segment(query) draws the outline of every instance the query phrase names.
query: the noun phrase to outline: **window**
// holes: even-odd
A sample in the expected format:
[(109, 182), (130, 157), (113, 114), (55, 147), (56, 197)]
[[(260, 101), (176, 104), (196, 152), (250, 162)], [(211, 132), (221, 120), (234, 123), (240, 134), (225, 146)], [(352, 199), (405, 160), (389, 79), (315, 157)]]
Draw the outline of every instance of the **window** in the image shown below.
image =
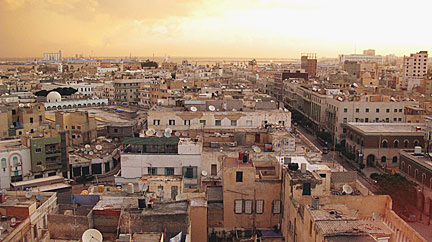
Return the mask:
[(153, 125), (157, 126), (160, 125), (160, 120), (153, 120)]
[(414, 147), (417, 146), (419, 146), (419, 141), (418, 140), (414, 140)]
[(387, 148), (388, 146), (388, 142), (385, 140), (382, 141), (382, 146), (383, 148)]
[(389, 113), (390, 111), (390, 109), (386, 109), (386, 113)]
[(398, 110), (396, 109), (394, 109), (395, 114)]
[(174, 175), (174, 168), (165, 168), (165, 175)]
[(285, 121), (281, 120), (277, 122), (280, 124), (278, 125), (285, 125)]
[(191, 120), (184, 120), (184, 125), (191, 125)]
[(246, 126), (251, 127), (252, 125), (252, 120), (246, 120)]
[(77, 126), (77, 129), (80, 130), (81, 130), (81, 126)]
[(399, 112), (402, 112), (402, 109), (399, 109)]
[(241, 214), (243, 211), (243, 201), (241, 200), (234, 200), (234, 213), (237, 214)]
[(344, 118), (343, 121), (345, 123), (347, 123), (347, 118)]
[(344, 112), (347, 113), (348, 109), (346, 108), (344, 108)]
[(42, 151), (43, 150), (39, 147), (40, 148), (36, 148), (35, 151), (37, 153), (41, 153)]
[(174, 124), (175, 126), (175, 120), (169, 120), (169, 125), (173, 126)]
[(215, 120), (215, 126), (221, 126), (221, 120)]
[(201, 123), (203, 127), (204, 126), (206, 125), (206, 120), (200, 120), (200, 125)]
[(368, 123), (369, 121), (369, 119), (367, 118), (365, 118), (365, 122)]
[(74, 135), (72, 135), (72, 139), (75, 139), (77, 137)]
[(151, 175), (157, 175), (157, 168), (149, 167), (148, 168), (148, 174)]
[(33, 118), (31, 116), (30, 121), (30, 123), (33, 123)]
[(356, 108), (356, 113), (359, 113), (359, 108)]
[(217, 164), (211, 164), (211, 176), (217, 176)]
[(256, 200), (255, 204), (256, 208), (255, 206), (255, 212), (258, 214), (262, 214), (264, 209), (264, 200)]
[(396, 140), (394, 142), (394, 148), (399, 148), (399, 142), (400, 141)]
[(386, 162), (386, 157), (384, 156), (382, 157), (381, 158), (381, 162), (384, 163)]
[(237, 126), (237, 120), (231, 120), (231, 126)]
[(183, 167), (183, 175), (184, 177), (189, 179), (193, 179), (197, 177), (197, 167)]
[(366, 112), (368, 113), (369, 112), (369, 108), (366, 108), (365, 111)]
[(247, 214), (251, 214), (252, 212), (252, 210), (253, 200), (245, 200), (244, 203), (245, 209), (245, 213)]
[(379, 113), (380, 111), (380, 109), (378, 107), (376, 110), (376, 113)]
[(268, 121), (266, 120), (262, 120), (262, 124), (264, 125), (268, 123)]
[(398, 159), (397, 156), (394, 156), (392, 159), (392, 163), (397, 163)]
[(243, 172), (241, 171), (237, 171), (236, 174), (236, 182), (243, 182)]
[(410, 141), (406, 140), (404, 142), (404, 148), (408, 148), (409, 146), (409, 142)]
[(281, 201), (279, 200), (274, 200), (273, 203), (273, 214), (279, 214), (281, 211)]
[(73, 131), (75, 128), (75, 126), (72, 126)]
[(398, 118), (398, 121), (401, 122), (403, 120), (400, 118)]
[(311, 183), (303, 183), (303, 188), (302, 195), (311, 195)]

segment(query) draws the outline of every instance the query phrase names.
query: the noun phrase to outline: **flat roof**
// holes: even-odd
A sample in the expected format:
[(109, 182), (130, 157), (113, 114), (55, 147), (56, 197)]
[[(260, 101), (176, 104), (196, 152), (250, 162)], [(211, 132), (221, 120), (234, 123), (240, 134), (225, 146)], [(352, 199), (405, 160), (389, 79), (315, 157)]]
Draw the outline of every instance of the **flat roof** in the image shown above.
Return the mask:
[(226, 167), (253, 167), (252, 161), (249, 160), (249, 162), (245, 163), (241, 160), (238, 159), (238, 157), (227, 157), (223, 162), (223, 166)]
[(122, 144), (127, 144), (144, 145), (148, 144), (155, 145), (177, 145), (179, 142), (179, 138), (175, 137), (168, 137), (170, 138), (164, 137), (127, 137), (123, 140)]
[(33, 192), (37, 191), (40, 192), (47, 192), (54, 191), (62, 189), (70, 188), (73, 187), (69, 184), (63, 183), (55, 183), (57, 184), (52, 184), (43, 186), (39, 186), (32, 189)]
[(364, 123), (348, 122), (348, 126), (354, 130), (364, 133), (369, 134), (378, 134), (382, 135), (387, 134), (400, 134), (405, 133), (411, 135), (415, 135), (424, 136), (424, 131), (425, 125), (418, 123)]
[(40, 178), (38, 178), (26, 181), (22, 181), (11, 183), (12, 186), (17, 187), (21, 186), (36, 185), (39, 183), (53, 181), (58, 180), (62, 180), (62, 182), (65, 178), (61, 176), (57, 175), (56, 176), (52, 176)]

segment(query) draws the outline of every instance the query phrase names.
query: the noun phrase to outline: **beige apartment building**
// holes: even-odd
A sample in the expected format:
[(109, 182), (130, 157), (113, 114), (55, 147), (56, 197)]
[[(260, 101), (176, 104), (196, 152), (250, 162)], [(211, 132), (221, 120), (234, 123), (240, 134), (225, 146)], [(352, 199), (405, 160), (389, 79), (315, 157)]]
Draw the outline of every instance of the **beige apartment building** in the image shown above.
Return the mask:
[(84, 111), (73, 111), (71, 112), (56, 112), (55, 116), (56, 120), (56, 125), (58, 125), (61, 130), (66, 130), (70, 132), (68, 132), (70, 144), (74, 145), (83, 144), (88, 144), (96, 140), (97, 134), (96, 125), (96, 121), (94, 117), (89, 116), (88, 112)]
[(114, 93), (114, 101), (119, 104), (124, 104), (137, 106), (140, 100), (139, 95), (140, 84), (146, 81), (143, 79), (120, 79), (118, 80), (113, 81)]

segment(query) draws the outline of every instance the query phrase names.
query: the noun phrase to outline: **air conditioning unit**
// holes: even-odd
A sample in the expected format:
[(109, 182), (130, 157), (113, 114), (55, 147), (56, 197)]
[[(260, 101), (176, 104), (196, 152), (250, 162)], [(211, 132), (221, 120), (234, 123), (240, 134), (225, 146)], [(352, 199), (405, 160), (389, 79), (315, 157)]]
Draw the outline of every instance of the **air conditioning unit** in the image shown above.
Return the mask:
[(231, 147), (237, 147), (237, 142), (232, 142), (228, 143), (228, 146)]

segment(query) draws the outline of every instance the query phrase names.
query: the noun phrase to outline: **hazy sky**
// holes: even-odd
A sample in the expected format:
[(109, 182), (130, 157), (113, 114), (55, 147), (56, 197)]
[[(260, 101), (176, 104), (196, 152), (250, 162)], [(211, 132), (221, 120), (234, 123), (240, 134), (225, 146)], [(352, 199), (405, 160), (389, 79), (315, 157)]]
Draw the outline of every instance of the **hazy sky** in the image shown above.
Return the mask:
[(429, 29), (431, 0), (392, 1), (386, 0), (254, 0), (250, 1), (244, 0), (0, 0), (0, 57), (17, 57), (40, 56), (45, 52), (63, 51), (64, 56), (72, 56), (78, 53), (87, 56), (130, 56), (151, 56), (154, 52), (155, 56), (247, 57), (298, 58), (302, 52), (316, 52), (318, 57), (334, 57), (343, 53), (353, 53), (356, 45), (357, 54), (364, 49), (373, 48), (380, 54), (389, 54), (404, 55), (421, 50), (429, 50), (432, 44), (432, 33)]

